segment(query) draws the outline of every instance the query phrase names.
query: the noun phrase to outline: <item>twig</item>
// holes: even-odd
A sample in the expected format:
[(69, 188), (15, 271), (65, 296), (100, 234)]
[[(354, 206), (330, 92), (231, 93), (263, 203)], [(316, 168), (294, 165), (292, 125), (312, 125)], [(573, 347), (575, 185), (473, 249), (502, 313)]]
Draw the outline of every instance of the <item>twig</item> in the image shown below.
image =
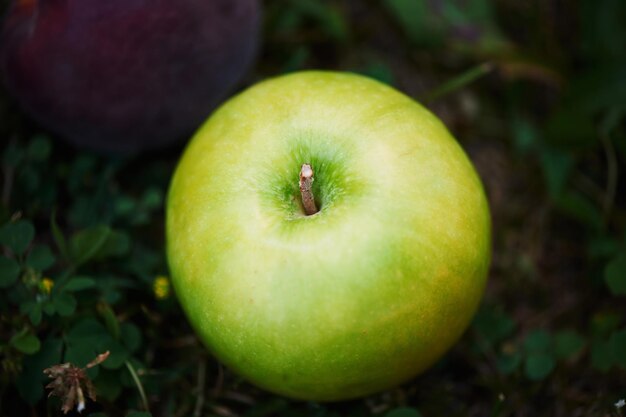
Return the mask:
[(304, 164), (302, 165), (299, 177), (299, 186), (301, 193), (302, 201), (304, 210), (306, 215), (312, 215), (318, 212), (317, 208), (312, 191), (312, 184), (314, 180), (314, 175), (313, 170), (310, 164)]
[(234, 413), (234, 412), (227, 407), (222, 405), (212, 405), (210, 406), (213, 412), (219, 416), (224, 417), (234, 417), (238, 415)]
[(198, 372), (197, 386), (196, 389), (197, 395), (196, 402), (193, 414), (194, 417), (201, 417), (205, 399), (204, 390), (205, 392), (206, 374), (207, 362), (206, 358), (203, 358), (200, 363), (200, 366)]
[(150, 412), (147, 398), (142, 384), (136, 371), (130, 361), (126, 360), (125, 364), (131, 375), (138, 389), (142, 402), (143, 406), (146, 411)]

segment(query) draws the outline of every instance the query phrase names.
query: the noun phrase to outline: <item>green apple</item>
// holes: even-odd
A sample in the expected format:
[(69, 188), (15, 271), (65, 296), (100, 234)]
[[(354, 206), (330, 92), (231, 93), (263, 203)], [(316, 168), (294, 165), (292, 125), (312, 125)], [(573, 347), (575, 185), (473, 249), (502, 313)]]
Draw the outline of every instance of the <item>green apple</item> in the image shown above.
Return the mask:
[[(185, 312), (202, 340), (220, 361), (256, 385), (288, 397), (320, 401), (333, 401), (357, 397), (398, 385), (430, 366), (455, 343), (469, 324), (483, 294), (490, 257), (490, 215), (482, 184), (467, 156), (440, 121), (421, 105), (385, 84), (354, 74), (315, 71), (291, 74), (259, 83), (227, 102), (200, 128), (185, 152), (174, 175), (167, 202), (167, 251), (174, 287)], [(311, 192), (319, 212), (305, 214), (299, 182), (303, 164), (310, 164), (313, 174)]]

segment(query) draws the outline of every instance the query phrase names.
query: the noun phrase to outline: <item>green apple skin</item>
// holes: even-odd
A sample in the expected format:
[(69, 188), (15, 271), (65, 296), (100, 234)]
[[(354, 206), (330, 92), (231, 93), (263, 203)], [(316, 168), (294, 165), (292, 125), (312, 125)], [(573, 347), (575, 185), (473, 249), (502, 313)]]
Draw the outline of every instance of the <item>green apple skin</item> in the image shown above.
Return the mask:
[[(438, 119), (415, 101), (384, 84), (355, 74), (315, 71), (282, 76), (257, 84), (224, 104), (198, 131), (185, 152), (174, 175), (167, 202), (167, 254), (176, 293), (188, 317), (201, 339), (221, 362), (256, 385), (288, 397), (318, 401), (335, 401), (357, 397), (394, 387), (428, 368), (458, 340), (471, 320), (483, 294), (490, 258), (490, 215), (482, 184), (466, 154)], [(310, 162), (315, 172), (313, 187), (320, 211), (311, 217), (303, 214), (298, 185), (301, 164)]]

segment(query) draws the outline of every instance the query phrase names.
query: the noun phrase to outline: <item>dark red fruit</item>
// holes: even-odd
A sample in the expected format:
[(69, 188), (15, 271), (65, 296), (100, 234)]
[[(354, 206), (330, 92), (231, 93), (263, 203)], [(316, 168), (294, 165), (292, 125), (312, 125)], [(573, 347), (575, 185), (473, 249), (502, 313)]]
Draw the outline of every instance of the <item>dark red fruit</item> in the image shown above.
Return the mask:
[(258, 38), (260, 7), (257, 0), (14, 0), (4, 23), (0, 55), (0, 65), (8, 88), (33, 118), (75, 144), (106, 151), (132, 151), (159, 147), (190, 135), (243, 76), (253, 59)]

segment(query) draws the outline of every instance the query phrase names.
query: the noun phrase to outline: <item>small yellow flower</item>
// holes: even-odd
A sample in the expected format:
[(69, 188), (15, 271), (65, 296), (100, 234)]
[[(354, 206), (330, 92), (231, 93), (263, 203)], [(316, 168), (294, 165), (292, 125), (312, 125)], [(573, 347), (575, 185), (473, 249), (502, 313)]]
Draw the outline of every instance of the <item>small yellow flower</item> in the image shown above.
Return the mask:
[(168, 297), (170, 293), (170, 283), (168, 277), (164, 276), (157, 276), (153, 284), (153, 290), (154, 294), (157, 299), (162, 300)]
[(49, 295), (54, 285), (54, 281), (50, 278), (46, 277), (44, 277), (40, 283), (40, 287), (43, 292)]

